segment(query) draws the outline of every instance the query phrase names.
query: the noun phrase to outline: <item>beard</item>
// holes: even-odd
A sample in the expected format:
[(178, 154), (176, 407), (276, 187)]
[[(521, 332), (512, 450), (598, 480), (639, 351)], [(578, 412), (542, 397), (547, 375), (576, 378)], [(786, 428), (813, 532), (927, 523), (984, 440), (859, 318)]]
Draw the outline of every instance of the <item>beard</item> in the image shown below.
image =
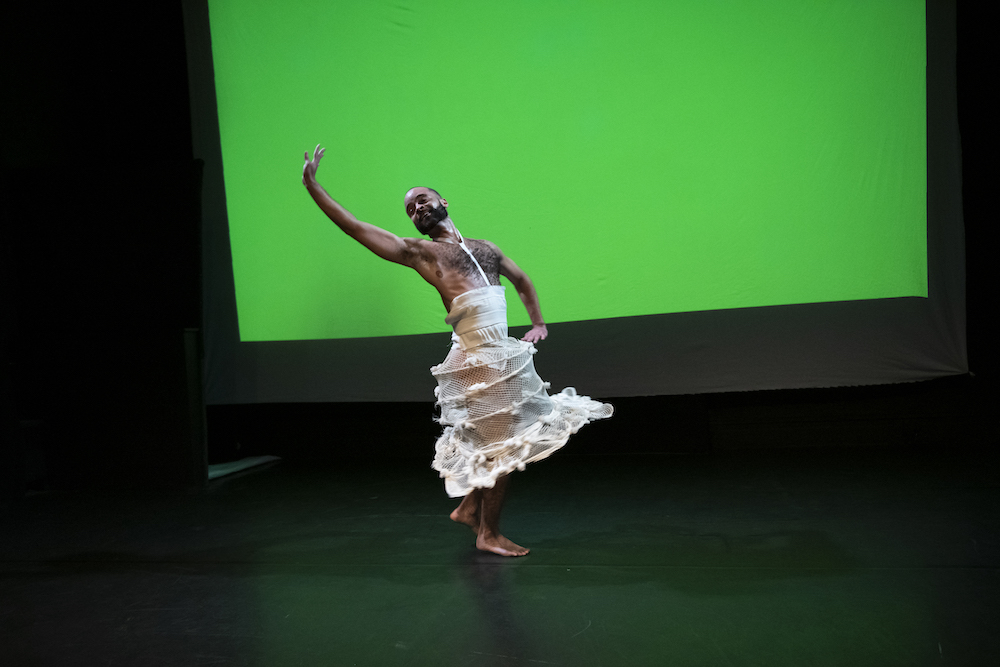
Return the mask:
[(418, 228), (421, 233), (425, 235), (438, 224), (448, 217), (448, 212), (445, 206), (436, 206), (423, 215), (420, 219), (420, 223)]

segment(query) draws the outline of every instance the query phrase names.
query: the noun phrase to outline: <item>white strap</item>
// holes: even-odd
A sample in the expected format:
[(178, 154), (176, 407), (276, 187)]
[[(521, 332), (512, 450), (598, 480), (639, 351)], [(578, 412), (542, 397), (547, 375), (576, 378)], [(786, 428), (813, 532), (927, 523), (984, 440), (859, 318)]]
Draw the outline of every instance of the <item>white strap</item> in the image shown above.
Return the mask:
[(455, 230), (459, 238), (459, 244), (472, 260), (482, 276), (487, 286), (491, 284), (485, 273), (476, 259), (473, 254), (466, 245), (463, 237), (456, 226)]

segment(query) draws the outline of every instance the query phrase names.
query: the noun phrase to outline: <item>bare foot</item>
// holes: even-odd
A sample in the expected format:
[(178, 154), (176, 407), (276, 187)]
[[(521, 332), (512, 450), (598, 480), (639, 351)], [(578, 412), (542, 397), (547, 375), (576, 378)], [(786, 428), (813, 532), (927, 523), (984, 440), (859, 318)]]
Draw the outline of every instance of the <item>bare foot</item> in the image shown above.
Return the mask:
[(474, 532), (478, 534), (480, 526), (480, 517), (478, 511), (469, 512), (464, 510), (462, 504), (450, 514), (451, 520), (467, 525), (472, 528)]
[(477, 549), (494, 553), (503, 556), (512, 557), (528, 555), (529, 549), (518, 545), (501, 535), (488, 536), (485, 534), (480, 534), (477, 539), (476, 545)]

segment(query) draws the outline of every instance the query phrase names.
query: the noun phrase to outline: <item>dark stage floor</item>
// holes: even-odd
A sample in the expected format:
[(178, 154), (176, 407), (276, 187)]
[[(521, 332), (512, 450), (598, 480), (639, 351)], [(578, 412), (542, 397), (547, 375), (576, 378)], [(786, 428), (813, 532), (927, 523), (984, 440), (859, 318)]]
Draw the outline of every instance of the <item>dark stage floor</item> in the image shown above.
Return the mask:
[(36, 495), (5, 511), (0, 561), (0, 665), (274, 665), (720, 665), (829, 665), (1000, 665), (1000, 538), (996, 471), (978, 455), (920, 454), (870, 449), (703, 456), (581, 457), (558, 455), (515, 475), (503, 532), (533, 550), (529, 557), (508, 560), (474, 551), (472, 532), (445, 518), (454, 505), (424, 461), (390, 463), (389, 468), (306, 469), (287, 463), (214, 482), (204, 493), (164, 495)]

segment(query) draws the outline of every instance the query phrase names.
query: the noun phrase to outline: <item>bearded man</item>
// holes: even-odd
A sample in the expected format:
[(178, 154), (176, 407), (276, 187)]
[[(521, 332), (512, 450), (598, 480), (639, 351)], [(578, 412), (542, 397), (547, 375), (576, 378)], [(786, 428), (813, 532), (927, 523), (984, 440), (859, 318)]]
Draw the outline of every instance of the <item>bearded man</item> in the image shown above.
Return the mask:
[[(504, 556), (524, 556), (530, 551), (501, 535), (498, 522), (512, 471), (525, 469), (525, 464), (545, 458), (567, 443), (569, 436), (592, 419), (611, 417), (613, 406), (578, 395), (572, 387), (550, 396), (533, 366), (534, 345), (548, 336), (535, 288), (529, 277), (491, 241), (464, 238), (449, 216), (447, 201), (429, 187), (413, 187), (404, 196), (405, 211), (419, 232), (430, 238), (405, 238), (358, 219), (329, 196), (316, 180), (317, 167), (325, 151), (318, 144), (311, 159), (306, 151), (302, 182), (320, 209), (347, 234), (384, 259), (412, 268), (438, 291), (448, 314), (445, 321), (454, 328), (452, 349), (444, 361), (431, 369), (439, 384), (435, 392), (444, 430), (436, 445), (432, 467), (441, 474), (449, 497), (464, 499), (449, 517), (475, 530), (477, 548)], [(502, 274), (513, 284), (530, 317), (533, 326), (520, 341), (507, 335), (505, 290), (499, 279)]]

